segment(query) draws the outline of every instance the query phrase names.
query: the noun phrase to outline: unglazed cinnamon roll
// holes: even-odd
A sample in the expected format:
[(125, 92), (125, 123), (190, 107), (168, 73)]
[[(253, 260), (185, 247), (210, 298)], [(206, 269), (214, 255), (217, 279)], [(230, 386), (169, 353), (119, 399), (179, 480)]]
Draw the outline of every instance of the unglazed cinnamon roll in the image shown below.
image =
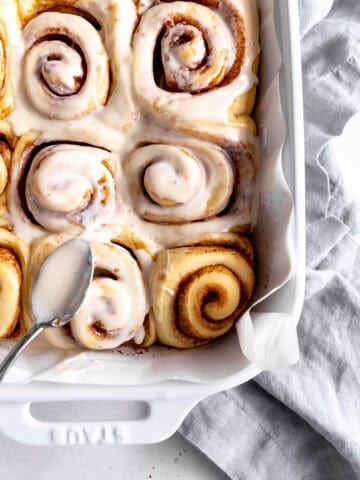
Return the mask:
[(6, 117), (11, 111), (13, 107), (13, 94), (10, 80), (9, 69), (9, 46), (8, 37), (7, 33), (6, 26), (2, 20), (3, 9), (0, 5), (0, 118)]
[(201, 133), (210, 129), (218, 130), (223, 124), (231, 124), (239, 116), (251, 113), (254, 104), (257, 80), (256, 74), (259, 54), (258, 33), (258, 17), (256, 3), (252, 0), (195, 0), (193, 1), (179, 1), (153, 2), (143, 14), (134, 36), (133, 76), (136, 93), (145, 108), (165, 124), (182, 131)]
[(21, 313), (21, 295), (28, 253), (26, 245), (18, 238), (4, 228), (0, 228), (0, 339), (9, 338), (16, 338), (24, 332), (24, 324), (20, 317)]
[(97, 109), (105, 104), (109, 95), (110, 83), (109, 59), (99, 31), (101, 27), (96, 20), (88, 11), (77, 10), (75, 5), (83, 6), (84, 2), (68, 1), (21, 1), (18, 4), (20, 19), (24, 25), (23, 32), (23, 37), (25, 44), (25, 54), (23, 60), (23, 72), (24, 86), (28, 97), (34, 108), (46, 117), (69, 120), (81, 117)]
[(249, 305), (255, 283), (253, 247), (246, 237), (228, 233), (207, 237), (190, 245), (159, 252), (152, 277), (152, 306), (151, 315), (155, 322), (157, 336), (162, 343), (179, 348), (190, 348), (202, 345), (226, 333)]
[[(74, 348), (78, 346), (97, 350), (114, 349), (130, 341), (142, 346), (148, 345), (154, 341), (154, 332), (149, 320), (144, 323), (148, 310), (144, 286), (141, 272), (136, 261), (127, 250), (117, 245), (92, 243), (95, 265), (94, 277), (84, 303), (79, 311), (67, 327), (46, 332), (48, 340), (55, 346), (61, 348)], [(67, 239), (63, 236), (50, 236), (34, 243), (31, 253), (30, 265), (26, 288), (26, 318), (29, 325), (32, 321), (30, 302), (30, 294), (33, 282), (41, 265), (50, 253)]]
[(16, 228), (21, 232), (21, 225), (36, 228), (42, 233), (44, 229), (51, 232), (64, 232), (77, 233), (87, 228), (93, 229), (106, 223), (107, 219), (115, 207), (115, 190), (114, 175), (116, 166), (114, 156), (105, 150), (90, 146), (58, 140), (54, 141), (48, 141), (36, 132), (29, 132), (20, 138), (16, 145), (13, 157), (11, 191), (11, 215)]

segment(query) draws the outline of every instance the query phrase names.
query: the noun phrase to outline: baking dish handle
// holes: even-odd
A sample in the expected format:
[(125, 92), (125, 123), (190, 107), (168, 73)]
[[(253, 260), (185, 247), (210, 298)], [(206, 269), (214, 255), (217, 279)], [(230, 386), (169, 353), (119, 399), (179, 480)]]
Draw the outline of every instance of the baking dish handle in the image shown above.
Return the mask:
[(109, 445), (124, 444), (144, 444), (160, 442), (170, 437), (178, 428), (187, 414), (200, 400), (199, 398), (170, 399), (148, 401), (148, 416), (143, 419), (120, 421), (81, 422), (42, 422), (34, 418), (30, 411), (30, 403), (0, 403), (0, 431), (9, 438), (19, 443), (29, 445), (92, 445), (105, 444)]

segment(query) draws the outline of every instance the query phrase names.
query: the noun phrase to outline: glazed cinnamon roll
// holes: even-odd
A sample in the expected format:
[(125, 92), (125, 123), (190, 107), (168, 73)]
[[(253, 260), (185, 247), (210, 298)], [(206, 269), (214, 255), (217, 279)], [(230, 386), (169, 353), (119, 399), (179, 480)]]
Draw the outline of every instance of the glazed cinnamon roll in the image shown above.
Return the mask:
[(110, 72), (108, 55), (99, 31), (101, 27), (95, 18), (86, 10), (78, 10), (74, 5), (83, 6), (84, 2), (64, 1), (60, 2), (45, 0), (44, 2), (34, 1), (25, 2), (18, 1), (20, 18), (24, 25), (23, 32), (23, 37), (25, 45), (25, 53), (22, 66), (23, 70), (24, 87), (28, 97), (34, 108), (44, 116), (58, 119), (69, 120), (81, 117), (103, 106), (106, 102), (109, 94), (110, 84)]
[(78, 233), (87, 228), (95, 229), (105, 223), (115, 207), (115, 159), (113, 155), (102, 149), (86, 145), (59, 140), (55, 141), (49, 141), (35, 132), (29, 132), (20, 138), (16, 145), (13, 157), (11, 191), (11, 212), (14, 223), (21, 231), (21, 224), (34, 227), (41, 231)]
[(181, 1), (153, 2), (143, 13), (133, 39), (134, 49), (133, 76), (136, 93), (144, 107), (165, 124), (182, 131), (201, 133), (211, 127), (216, 131), (221, 125), (234, 123), (237, 116), (251, 113), (254, 104), (257, 80), (256, 74), (259, 54), (258, 33), (258, 19), (256, 3), (252, 0), (197, 0), (193, 1)]
[(195, 148), (191, 149), (181, 145), (151, 144), (138, 149), (130, 157), (127, 170), (130, 180), (133, 181), (132, 189), (137, 195), (136, 209), (144, 219), (154, 222), (182, 223), (208, 218), (222, 211), (229, 201), (234, 185), (234, 173), (230, 159), (218, 148)]
[(181, 135), (167, 133), (162, 136), (153, 136), (153, 142), (142, 141), (140, 147), (133, 150), (124, 164), (121, 189), (124, 200), (142, 221), (138, 228), (150, 234), (164, 245), (169, 246), (198, 234), (222, 231), (237, 228), (243, 232), (249, 231), (254, 226), (257, 194), (256, 185), (257, 164), (255, 146), (247, 141), (247, 137), (233, 141), (229, 138), (222, 146)]
[(159, 252), (152, 277), (152, 306), (151, 315), (155, 322), (157, 336), (162, 343), (179, 348), (190, 348), (202, 345), (226, 333), (249, 305), (253, 291), (255, 282), (253, 249), (249, 240), (245, 237), (229, 233), (225, 233), (212, 236), (182, 247)]
[[(60, 348), (74, 348), (78, 346), (97, 350), (114, 349), (130, 341), (140, 345), (149, 344), (154, 337), (149, 321), (144, 323), (148, 310), (142, 275), (137, 263), (129, 251), (117, 245), (111, 244), (102, 244), (93, 242), (92, 246), (95, 263), (94, 277), (84, 303), (79, 311), (71, 321), (69, 326), (45, 332), (51, 344)], [(63, 236), (50, 236), (35, 242), (31, 252), (31, 259), (26, 289), (28, 298), (26, 305), (28, 324), (32, 322), (31, 308), (29, 299), (33, 281), (43, 262), (51, 252), (67, 239)]]
[(13, 107), (13, 99), (12, 90), (9, 72), (9, 44), (6, 26), (1, 18), (5, 15), (5, 8), (0, 5), (0, 118), (6, 117), (11, 111)]
[(21, 240), (4, 228), (0, 228), (0, 324), (0, 339), (9, 338), (18, 338), (24, 331), (24, 325), (21, 316), (21, 295), (27, 258), (27, 248)]

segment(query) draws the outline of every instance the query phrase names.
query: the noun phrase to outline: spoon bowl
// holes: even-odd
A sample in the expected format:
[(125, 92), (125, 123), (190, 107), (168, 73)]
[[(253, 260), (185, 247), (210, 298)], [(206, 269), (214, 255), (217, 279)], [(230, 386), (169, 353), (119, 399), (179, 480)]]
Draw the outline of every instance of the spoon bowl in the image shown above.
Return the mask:
[(78, 311), (83, 303), (93, 276), (94, 268), (94, 260), (90, 244), (85, 240), (77, 238), (66, 242), (51, 253), (43, 263), (32, 288), (32, 310), (35, 324), (14, 347), (8, 354), (0, 365), (0, 383), (8, 370), (29, 343), (46, 328), (61, 327), (67, 324)]
[(82, 239), (77, 238), (66, 242), (51, 253), (43, 263), (32, 289), (32, 311), (35, 322), (55, 327), (60, 327), (66, 325), (77, 312), (82, 304), (93, 276), (94, 263), (92, 251), (89, 243)]

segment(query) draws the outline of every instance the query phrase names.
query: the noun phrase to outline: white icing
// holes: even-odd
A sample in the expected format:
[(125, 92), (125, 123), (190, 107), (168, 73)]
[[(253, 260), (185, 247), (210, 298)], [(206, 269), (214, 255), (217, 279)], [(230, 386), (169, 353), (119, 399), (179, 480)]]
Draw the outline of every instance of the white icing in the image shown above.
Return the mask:
[(133, 340), (135, 343), (136, 344), (141, 345), (145, 338), (146, 332), (145, 333), (145, 328), (142, 326), (138, 333), (134, 336)]
[(174, 296), (175, 295), (175, 291), (174, 290), (169, 288), (165, 286), (162, 286), (162, 287), (170, 296)]
[(148, 307), (143, 279), (137, 263), (127, 251), (119, 246), (92, 242), (91, 244), (94, 256), (95, 272), (93, 280), (90, 286), (85, 300), (79, 311), (70, 322), (70, 331), (63, 329), (52, 329), (45, 332), (49, 341), (54, 345), (61, 348), (72, 348), (79, 344), (88, 348), (100, 350), (105, 349), (113, 349), (130, 340), (139, 333), (149, 308)]
[[(164, 67), (166, 81), (175, 83), (180, 91), (199, 91), (209, 88), (215, 80), (218, 84), (226, 74), (231, 64), (234, 49), (232, 42), (228, 45), (227, 41), (226, 28), (219, 18), (208, 8), (199, 5), (196, 12), (197, 18), (201, 18), (201, 25), (204, 30), (213, 32), (208, 39), (211, 43), (206, 46), (203, 34), (198, 28), (181, 24), (174, 24), (167, 27), (161, 43), (162, 49), (162, 62)], [(156, 9), (162, 10), (162, 15), (168, 14), (162, 5), (151, 10), (154, 14), (153, 19), (153, 28), (159, 29), (162, 24), (163, 17), (155, 12)], [(190, 14), (193, 10), (191, 4), (182, 4), (179, 13)], [(192, 39), (180, 44), (185, 36), (191, 36)], [(206, 59), (207, 47), (209, 51)], [(170, 12), (174, 7), (170, 6)]]
[[(145, 291), (140, 271), (136, 263), (127, 251), (119, 247), (111, 247), (107, 250), (103, 249), (98, 257), (95, 249), (95, 267), (110, 271), (116, 278), (109, 278), (104, 272), (104, 276), (94, 277), (85, 302), (78, 313), (71, 322), (71, 330), (74, 337), (79, 343), (93, 349), (108, 349), (115, 348), (134, 337), (141, 328), (147, 311)], [(99, 325), (106, 333), (106, 338), (99, 337), (90, 327)]]
[[(199, 90), (203, 89), (202, 80), (207, 81), (212, 85), (218, 85), (234, 61), (236, 47), (230, 25), (231, 21), (239, 22), (224, 6), (227, 2), (220, 2), (219, 9), (212, 9), (196, 3), (187, 1), (161, 2), (144, 13), (134, 36), (134, 53), (135, 59), (134, 86), (141, 102), (147, 108), (163, 123), (175, 126), (180, 129), (187, 129), (206, 132), (213, 131), (221, 136), (223, 128), (228, 122), (228, 109), (235, 98), (247, 92), (258, 81), (252, 70), (254, 61), (260, 50), (258, 42), (258, 20), (256, 3), (252, 0), (228, 1), (244, 21), (245, 51), (240, 73), (223, 87), (211, 89), (199, 95), (192, 95), (191, 93), (167, 91), (157, 85), (153, 69), (153, 56), (157, 40), (165, 24), (172, 21), (174, 13), (195, 20), (195, 25), (199, 24), (211, 47), (209, 64), (211, 68), (202, 73), (180, 70), (175, 77), (180, 79), (180, 90), (185, 86), (188, 78), (196, 79), (199, 73)], [(174, 56), (168, 48), (162, 55), (170, 58), (164, 66), (165, 72), (169, 69), (169, 76), (175, 73)], [(163, 46), (167, 43), (165, 38)]]
[[(26, 92), (29, 99), (37, 111), (48, 117), (69, 120), (82, 116), (90, 111), (98, 109), (105, 102), (109, 87), (109, 76), (108, 59), (99, 35), (93, 26), (80, 16), (54, 12), (45, 12), (30, 21), (26, 26), (23, 32), (26, 54), (23, 61), (23, 79)], [(69, 46), (62, 41), (52, 39), (44, 40), (48, 31), (64, 36), (70, 40), (74, 45)], [(82, 64), (82, 55), (86, 66), (86, 72)], [(68, 73), (68, 81), (63, 80)], [(81, 54), (74, 48), (78, 47)]]
[(111, 173), (101, 161), (108, 156), (107, 152), (90, 147), (58, 144), (44, 148), (33, 158), (26, 182), (26, 195), (27, 205), (37, 222), (43, 227), (51, 231), (66, 231), (77, 225), (85, 228), (89, 225), (104, 223), (113, 210), (115, 202), (115, 189), (114, 180)]
[(82, 277), (87, 266), (88, 261), (86, 244), (83, 242), (71, 242), (71, 244), (65, 243), (61, 248), (54, 251), (52, 255), (48, 257), (43, 264), (34, 289), (32, 299), (32, 306), (34, 317), (37, 323), (41, 323), (57, 319), (67, 313), (69, 304), (73, 301), (73, 297), (82, 281)]
[[(66, 139), (69, 131), (76, 127), (79, 139), (84, 133), (92, 131), (93, 135), (92, 140), (95, 145), (116, 150), (122, 138), (122, 132), (135, 122), (136, 113), (129, 82), (131, 65), (129, 59), (130, 42), (136, 19), (136, 12), (132, 0), (122, 0), (118, 2), (107, 0), (100, 3), (94, 0), (78, 0), (74, 6), (90, 13), (97, 19), (103, 30), (99, 34), (89, 22), (78, 16), (53, 12), (43, 13), (27, 24), (23, 32), (19, 27), (16, 15), (16, 2), (0, 3), (0, 16), (4, 18), (9, 31), (11, 70), (11, 78), (15, 93), (15, 109), (8, 118), (13, 127), (15, 134), (19, 136), (32, 129), (41, 132), (52, 133)], [(30, 101), (23, 84), (28, 85), (28, 91), (37, 91), (43, 99), (43, 93), (35, 71), (24, 82), (23, 69), (26, 50), (33, 42), (35, 33), (47, 25), (53, 26), (56, 18), (57, 25), (72, 32), (75, 38), (91, 67), (87, 74), (86, 88), (80, 91), (81, 95), (71, 95), (64, 106), (56, 105), (56, 112), (61, 108), (68, 114), (70, 110), (82, 110), (89, 100), (96, 101), (98, 84), (96, 80), (98, 68), (105, 70), (104, 60), (110, 59), (113, 89), (105, 107), (97, 105), (97, 110), (81, 118), (66, 120), (53, 118), (49, 120), (45, 113), (37, 110)], [(78, 67), (73, 64), (70, 70), (72, 78)], [(61, 70), (66, 62), (64, 57), (61, 63)], [(43, 100), (48, 106), (48, 97)], [(62, 72), (62, 79), (66, 72)], [(55, 43), (50, 41), (44, 44)], [(33, 100), (36, 102), (35, 93)], [(43, 103), (38, 108), (43, 108)]]
[(138, 149), (130, 157), (124, 169), (127, 178), (135, 210), (145, 219), (155, 221), (177, 223), (183, 223), (210, 217), (221, 211), (226, 205), (233, 190), (233, 170), (227, 156), (214, 147), (201, 149), (196, 147), (192, 150), (170, 145), (155, 144)]
[[(190, 25), (176, 24), (171, 30), (168, 28), (169, 32), (165, 34), (162, 40), (162, 62), (168, 66), (165, 73), (168, 80), (174, 77), (174, 80), (181, 89), (185, 89), (187, 86), (191, 88), (191, 82), (187, 80), (186, 84), (180, 84), (182, 79), (177, 77), (177, 73), (180, 69), (195, 70), (204, 61), (207, 52), (205, 41), (199, 29)], [(189, 37), (188, 41), (185, 36)], [(183, 41), (185, 43), (178, 43)], [(182, 40), (182, 36), (185, 40)]]

